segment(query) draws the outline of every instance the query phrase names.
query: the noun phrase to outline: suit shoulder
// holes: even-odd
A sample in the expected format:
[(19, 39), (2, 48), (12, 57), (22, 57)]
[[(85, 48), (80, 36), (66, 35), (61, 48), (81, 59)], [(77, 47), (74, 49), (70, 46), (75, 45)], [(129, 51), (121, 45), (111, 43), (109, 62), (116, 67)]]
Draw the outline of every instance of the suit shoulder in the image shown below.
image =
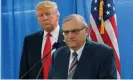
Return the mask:
[(25, 37), (26, 38), (31, 38), (43, 35), (43, 31), (38, 31), (40, 32), (33, 33)]
[(63, 46), (59, 48), (59, 50), (58, 48), (56, 52), (60, 52), (65, 51), (68, 49), (68, 46)]
[[(99, 63), (103, 62), (107, 60), (107, 61), (113, 59), (114, 59), (114, 52), (112, 48), (105, 44), (103, 44), (91, 41), (91, 42), (88, 43), (88, 47), (85, 47), (90, 51), (90, 55), (94, 57), (93, 58), (99, 62)], [(86, 51), (87, 51), (87, 50), (86, 49)]]
[(87, 46), (88, 44), (88, 46), (94, 54), (100, 57), (101, 56), (102, 57), (104, 57), (107, 56), (105, 57), (110, 56), (114, 56), (114, 52), (112, 48), (105, 44), (98, 43), (96, 42), (91, 41), (89, 42), (88, 42)]
[(40, 31), (29, 35), (24, 38), (24, 43), (35, 43), (42, 40), (43, 36), (43, 31)]
[(61, 47), (54, 52), (54, 57), (56, 57), (58, 55), (63, 55), (69, 51), (69, 50), (68, 46), (63, 46)]
[(110, 50), (113, 49), (109, 46), (105, 44), (100, 43), (92, 41), (89, 41), (88, 44), (92, 46), (94, 48), (100, 49), (104, 49), (107, 50), (105, 49)]

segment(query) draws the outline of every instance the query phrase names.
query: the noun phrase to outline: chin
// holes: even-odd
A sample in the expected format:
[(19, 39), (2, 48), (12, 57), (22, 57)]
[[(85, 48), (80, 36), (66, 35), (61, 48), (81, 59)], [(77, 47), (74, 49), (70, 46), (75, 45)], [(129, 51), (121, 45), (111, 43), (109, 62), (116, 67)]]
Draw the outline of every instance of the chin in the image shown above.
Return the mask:
[(45, 28), (43, 28), (44, 30), (49, 31), (53, 31), (53, 28), (49, 25), (50, 26), (45, 26)]
[(75, 48), (76, 45), (67, 45), (71, 48)]
[(49, 25), (45, 25), (43, 26), (48, 28), (52, 26), (48, 24)]

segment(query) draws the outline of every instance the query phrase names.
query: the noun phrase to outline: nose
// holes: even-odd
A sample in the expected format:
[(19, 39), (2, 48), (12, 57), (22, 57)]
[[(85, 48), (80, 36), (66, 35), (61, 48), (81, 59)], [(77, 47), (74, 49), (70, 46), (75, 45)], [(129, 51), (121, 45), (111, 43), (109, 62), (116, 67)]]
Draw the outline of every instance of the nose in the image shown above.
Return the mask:
[(73, 37), (71, 36), (73, 35), (71, 31), (70, 31), (67, 36), (67, 37), (71, 38), (69, 37)]
[(47, 17), (44, 13), (43, 15), (43, 18), (46, 19), (47, 19)]
[(66, 41), (73, 39), (73, 35), (71, 31), (65, 36)]

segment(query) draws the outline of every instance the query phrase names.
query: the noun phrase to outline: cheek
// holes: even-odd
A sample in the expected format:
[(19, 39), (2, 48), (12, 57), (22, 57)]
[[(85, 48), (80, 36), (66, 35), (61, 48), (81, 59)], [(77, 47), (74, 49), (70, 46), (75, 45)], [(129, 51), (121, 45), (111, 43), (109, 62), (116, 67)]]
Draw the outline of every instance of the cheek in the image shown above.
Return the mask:
[(38, 18), (38, 21), (41, 22), (44, 20), (42, 18)]
[(79, 40), (81, 41), (85, 39), (87, 37), (85, 36), (87, 35), (83, 34), (79, 36), (78, 39)]
[(52, 17), (51, 16), (50, 21), (55, 22), (58, 20), (57, 17)]
[(41, 25), (42, 21), (42, 20), (38, 19), (38, 21)]

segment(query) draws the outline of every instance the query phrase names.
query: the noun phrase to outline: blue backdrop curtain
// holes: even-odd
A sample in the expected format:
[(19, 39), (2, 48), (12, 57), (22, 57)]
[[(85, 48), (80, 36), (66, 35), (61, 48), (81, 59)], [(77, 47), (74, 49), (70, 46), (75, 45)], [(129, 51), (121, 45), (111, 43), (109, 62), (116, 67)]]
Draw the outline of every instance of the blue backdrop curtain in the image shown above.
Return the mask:
[[(0, 16), (0, 79), (1, 77), (1, 14)], [(0, 14), (1, 12), (1, 6), (0, 7)], [(1, 5), (1, 1), (0, 0), (0, 5)]]
[[(35, 8), (36, 4), (44, 0), (2, 0), (2, 15), (1, 13), (2, 19), (2, 24), (1, 36), (2, 36), (1, 40), (2, 45), (1, 62), (1, 77), (4, 79), (9, 79), (18, 78), (19, 68), (20, 60), (22, 49), (24, 37), (30, 34), (38, 31), (41, 29), (36, 19)], [(133, 4), (132, 0), (115, 0), (116, 4), (116, 11), (118, 24), (118, 28), (119, 38), (118, 36), (120, 52), (121, 64), (121, 77), (124, 78), (133, 78), (133, 49), (133, 42), (132, 44), (133, 38), (133, 22), (132, 24), (133, 18)], [(56, 2), (57, 2), (59, 9), (61, 15), (60, 16), (59, 25), (62, 26), (62, 19), (66, 16), (73, 13), (77, 13), (85, 17), (86, 20), (89, 25), (90, 8), (91, 0), (52, 0)], [(125, 10), (127, 11), (123, 11), (123, 9)], [(122, 4), (127, 3), (124, 5)], [(126, 16), (124, 15), (129, 14)]]
[(1, 78), (7, 78), (11, 79), (14, 78), (18, 78), (19, 66), (21, 53), (23, 42), (24, 36), (25, 36), (36, 31), (40, 29), (40, 27), (38, 25), (35, 15), (35, 5), (40, 1), (38, 0), (2, 0), (2, 55), (1, 53), (2, 59), (2, 71), (1, 69), (2, 74)]

